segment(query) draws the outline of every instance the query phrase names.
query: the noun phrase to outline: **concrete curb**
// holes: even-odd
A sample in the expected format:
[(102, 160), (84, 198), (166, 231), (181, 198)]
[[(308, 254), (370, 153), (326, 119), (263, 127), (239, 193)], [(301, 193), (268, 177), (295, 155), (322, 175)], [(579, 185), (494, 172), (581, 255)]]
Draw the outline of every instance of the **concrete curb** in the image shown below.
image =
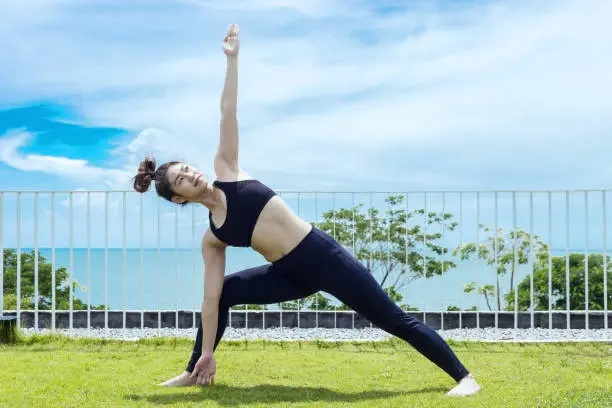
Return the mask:
[[(322, 328), (354, 329), (374, 327), (366, 318), (352, 311), (281, 311), (251, 311), (237, 310), (231, 312), (229, 326), (233, 328), (272, 328), (276, 327), (295, 328)], [(178, 319), (178, 328), (192, 328), (200, 325), (200, 312), (187, 310), (171, 311), (121, 311), (115, 310), (103, 311), (90, 311), (89, 320), (87, 311), (72, 311), (72, 328), (88, 328), (88, 319), (92, 328), (116, 328), (123, 328), (125, 318), (125, 328), (175, 328)], [(485, 328), (514, 329), (515, 312), (408, 312), (408, 314), (425, 323), (433, 329)], [(569, 313), (570, 329), (604, 329), (604, 311), (582, 312)], [(546, 312), (533, 312), (533, 328), (549, 329), (549, 315), (552, 316), (552, 329), (567, 329), (567, 312), (554, 311), (550, 314)], [(55, 311), (55, 328), (66, 329), (70, 327), (70, 311)], [(38, 329), (48, 329), (52, 328), (52, 311), (38, 311)], [(20, 324), (22, 328), (35, 328), (35, 311), (20, 312)], [(531, 328), (531, 312), (518, 312), (517, 328), (524, 329)], [(16, 316), (16, 311), (4, 311), (3, 316)], [(608, 327), (612, 328), (612, 315), (608, 314)], [(588, 314), (588, 328), (585, 323)]]

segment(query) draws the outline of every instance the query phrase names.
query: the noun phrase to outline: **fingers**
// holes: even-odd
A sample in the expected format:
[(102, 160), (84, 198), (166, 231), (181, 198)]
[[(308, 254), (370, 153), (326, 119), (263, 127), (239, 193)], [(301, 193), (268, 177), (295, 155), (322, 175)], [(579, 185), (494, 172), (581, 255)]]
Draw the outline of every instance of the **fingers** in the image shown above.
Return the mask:
[(239, 32), (239, 28), (237, 24), (232, 24), (228, 26), (227, 35), (230, 36), (234, 36), (232, 37), (238, 36)]
[(204, 386), (213, 385), (214, 383), (214, 378), (215, 374), (213, 373), (206, 372), (202, 371), (203, 372), (200, 372), (197, 381), (196, 379), (196, 384), (199, 385)]
[(196, 384), (204, 386), (204, 385), (208, 385), (208, 378), (209, 376), (207, 372), (203, 371), (202, 371), (198, 377), (198, 379), (196, 382)]
[(231, 24), (228, 28), (227, 32), (223, 40), (223, 47), (227, 55), (236, 55), (238, 51), (238, 38), (239, 28), (237, 24)]

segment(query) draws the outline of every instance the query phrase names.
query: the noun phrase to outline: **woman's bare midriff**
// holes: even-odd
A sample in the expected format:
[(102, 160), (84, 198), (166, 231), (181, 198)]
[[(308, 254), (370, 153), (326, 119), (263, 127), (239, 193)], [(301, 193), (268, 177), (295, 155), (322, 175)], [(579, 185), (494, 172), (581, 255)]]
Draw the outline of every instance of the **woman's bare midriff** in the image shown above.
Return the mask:
[(259, 253), (269, 262), (274, 262), (290, 252), (297, 246), (312, 229), (311, 225), (296, 215), (280, 197), (274, 196), (266, 205), (261, 212), (254, 229), (251, 242), (252, 249)]

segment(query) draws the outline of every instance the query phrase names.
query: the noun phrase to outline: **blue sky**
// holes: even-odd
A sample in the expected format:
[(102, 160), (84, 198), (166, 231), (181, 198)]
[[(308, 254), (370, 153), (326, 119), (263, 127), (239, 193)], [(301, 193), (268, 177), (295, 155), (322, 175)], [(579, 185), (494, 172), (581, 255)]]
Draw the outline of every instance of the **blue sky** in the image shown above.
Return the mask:
[[(141, 158), (153, 154), (159, 163), (176, 159), (191, 162), (213, 177), (212, 160), (218, 141), (219, 101), (226, 69), (221, 42), (229, 23), (241, 25), (239, 108), (242, 167), (276, 190), (378, 191), (608, 188), (612, 177), (612, 81), (611, 2), (604, 0), (562, 1), (445, 1), (283, 0), (236, 0), (229, 5), (207, 0), (123, 1), (26, 0), (0, 3), (0, 159), (0, 190), (126, 190)], [(103, 195), (94, 196), (96, 245), (101, 245)], [(41, 231), (45, 231), (44, 245), (49, 245), (49, 197), (41, 199)], [(4, 229), (14, 231), (15, 198), (6, 197)], [(159, 203), (165, 217), (174, 217), (175, 209), (146, 195), (147, 218)], [(57, 225), (67, 226), (67, 195), (57, 198)], [(121, 224), (121, 196), (110, 197), (110, 219)], [(130, 195), (128, 222), (137, 221), (138, 197)], [(74, 197), (81, 227), (84, 219), (84, 196)], [(182, 225), (190, 235), (190, 210), (179, 213)], [(114, 245), (120, 244), (121, 230), (115, 225), (110, 232)], [(31, 218), (24, 226), (24, 240), (31, 244)], [(481, 204), (491, 216), (492, 200)], [(66, 244), (67, 234), (64, 228), (57, 239)], [(31, 198), (22, 210), (31, 215)], [(505, 211), (502, 222), (508, 225), (511, 213)], [(154, 237), (152, 224), (146, 238)], [(554, 211), (562, 211), (563, 199)], [(173, 246), (172, 235), (165, 244)]]
[(381, 1), (235, 1), (228, 7), (216, 1), (26, 1), (0, 4), (0, 116), (0, 189), (126, 189), (140, 158), (151, 153), (161, 162), (175, 159), (191, 161), (212, 176), (211, 160), (218, 139), (219, 101), (226, 64), (220, 46), (227, 24), (237, 22), (241, 27), (239, 110), (242, 167), (276, 189), (377, 190), (572, 188), (609, 186), (611, 173), (612, 87), (612, 32), (607, 20), (612, 8), (609, 1), (461, 1), (417, 2)]

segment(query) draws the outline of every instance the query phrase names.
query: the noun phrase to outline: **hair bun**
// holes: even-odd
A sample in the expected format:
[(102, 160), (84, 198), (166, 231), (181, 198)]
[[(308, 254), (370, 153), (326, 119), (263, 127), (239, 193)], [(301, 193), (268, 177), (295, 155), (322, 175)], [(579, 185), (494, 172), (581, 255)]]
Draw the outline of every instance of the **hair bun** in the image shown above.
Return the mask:
[(149, 188), (152, 181), (155, 177), (156, 162), (153, 157), (146, 157), (139, 165), (137, 174), (134, 178), (134, 182), (133, 186), (136, 191), (142, 193), (146, 192)]

